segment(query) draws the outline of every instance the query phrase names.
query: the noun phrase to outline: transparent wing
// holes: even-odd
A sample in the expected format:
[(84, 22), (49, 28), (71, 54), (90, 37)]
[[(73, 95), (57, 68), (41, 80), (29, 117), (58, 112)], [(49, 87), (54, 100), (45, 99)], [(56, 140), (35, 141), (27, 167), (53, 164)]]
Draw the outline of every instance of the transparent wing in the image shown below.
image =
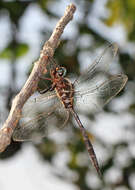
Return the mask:
[(22, 117), (20, 120), (19, 124), (15, 130), (13, 134), (13, 139), (16, 141), (24, 141), (29, 140), (33, 141), (38, 140), (46, 136), (50, 131), (55, 130), (55, 128), (63, 127), (66, 123), (69, 117), (69, 113), (58, 99), (55, 92), (47, 92), (46, 94), (42, 95), (39, 96), (32, 99), (29, 99), (24, 106), (24, 107), (22, 111)]
[(74, 106), (75, 110), (85, 111), (89, 113), (90, 112), (94, 113), (92, 112), (98, 111), (115, 96), (122, 90), (126, 83), (128, 79), (126, 75), (122, 74), (120, 75), (116, 75), (112, 76), (104, 81), (103, 83), (96, 86), (92, 89), (91, 87), (89, 90), (88, 86), (85, 90), (78, 92), (80, 91), (75, 91), (74, 96)]
[(123, 88), (128, 78), (124, 75), (120, 75), (112, 76), (109, 71), (109, 67), (114, 57), (116, 56), (118, 48), (117, 44), (113, 43), (106, 47), (104, 51), (102, 53), (88, 68), (74, 83), (75, 93), (75, 101), (74, 106), (78, 109), (84, 111), (90, 112), (94, 112), (100, 110), (103, 106), (105, 104)]
[(99, 85), (103, 83), (105, 81), (103, 80), (102, 80), (104, 76), (108, 76), (109, 72), (109, 68), (110, 64), (115, 56), (116, 56), (118, 48), (117, 44), (113, 43), (114, 44), (109, 44), (104, 50), (96, 59), (87, 69), (77, 80), (76, 79), (74, 83), (75, 89), (76, 87), (79, 92), (80, 90), (82, 91), (86, 89), (86, 85), (87, 87), (88, 88), (95, 88), (96, 85)]
[(24, 105), (22, 112), (22, 118), (33, 117), (33, 115), (38, 115), (36, 114), (43, 112), (46, 108), (46, 112), (51, 112), (49, 111), (53, 108), (51, 107), (54, 106), (58, 101), (57, 95), (56, 95), (55, 91), (51, 92), (49, 91), (44, 94), (38, 94), (40, 93), (35, 94), (27, 100), (25, 104)]

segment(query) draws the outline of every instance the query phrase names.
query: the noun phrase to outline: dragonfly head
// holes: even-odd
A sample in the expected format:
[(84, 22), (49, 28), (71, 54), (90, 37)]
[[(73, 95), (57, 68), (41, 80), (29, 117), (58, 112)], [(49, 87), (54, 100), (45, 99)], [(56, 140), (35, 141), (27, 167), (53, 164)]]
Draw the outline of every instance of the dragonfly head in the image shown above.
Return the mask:
[(59, 78), (60, 77), (65, 77), (66, 73), (66, 68), (64, 67), (59, 67), (57, 66), (56, 68), (51, 70), (51, 76), (55, 78), (55, 77)]

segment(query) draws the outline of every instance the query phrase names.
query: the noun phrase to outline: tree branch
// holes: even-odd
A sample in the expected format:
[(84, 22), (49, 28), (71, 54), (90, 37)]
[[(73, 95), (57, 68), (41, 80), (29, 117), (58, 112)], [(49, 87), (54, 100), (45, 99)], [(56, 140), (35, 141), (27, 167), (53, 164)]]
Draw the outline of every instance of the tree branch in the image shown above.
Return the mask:
[(59, 44), (59, 40), (66, 26), (73, 17), (74, 11), (75, 13), (76, 8), (74, 4), (70, 4), (66, 9), (66, 10), (63, 17), (60, 19), (55, 28), (50, 38), (44, 45), (42, 50), (38, 61), (36, 63), (35, 61), (34, 67), (29, 77), (24, 86), (18, 95), (13, 99), (11, 110), (7, 119), (0, 131), (0, 152), (3, 152), (8, 145), (10, 144), (12, 135), (15, 128), (16, 127), (21, 116), (21, 112), (24, 104), (31, 95), (36, 91), (38, 83), (40, 76), (46, 73), (47, 72), (46, 67), (47, 63), (49, 62), (49, 58), (53, 57), (55, 49), (57, 48)]

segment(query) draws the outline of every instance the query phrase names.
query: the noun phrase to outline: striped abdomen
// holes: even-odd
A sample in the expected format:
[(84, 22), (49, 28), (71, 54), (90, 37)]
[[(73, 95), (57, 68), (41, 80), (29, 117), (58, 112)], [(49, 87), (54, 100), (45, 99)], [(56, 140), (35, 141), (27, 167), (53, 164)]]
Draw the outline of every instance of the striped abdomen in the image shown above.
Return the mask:
[(56, 92), (58, 96), (62, 102), (65, 108), (72, 108), (73, 106), (73, 97), (74, 93), (73, 84), (67, 79), (65, 78), (63, 79), (58, 82), (57, 82), (56, 86), (55, 90), (56, 88)]

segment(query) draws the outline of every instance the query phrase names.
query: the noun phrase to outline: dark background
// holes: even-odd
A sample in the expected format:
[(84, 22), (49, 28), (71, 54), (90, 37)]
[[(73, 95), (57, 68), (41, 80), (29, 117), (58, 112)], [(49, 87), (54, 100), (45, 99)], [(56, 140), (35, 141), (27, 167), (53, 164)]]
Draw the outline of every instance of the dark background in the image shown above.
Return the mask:
[[(87, 122), (90, 122), (92, 129), (89, 128), (89, 134), (94, 145), (102, 170), (104, 182), (101, 182), (88, 159), (88, 156), (83, 142), (80, 133), (77, 128), (72, 129), (72, 133), (69, 132), (61, 143), (52, 138), (47, 138), (43, 139), (42, 143), (36, 144), (32, 144), (36, 150), (36, 154), (40, 155), (40, 159), (51, 166), (54, 170), (52, 174), (56, 176), (62, 181), (68, 181), (68, 183), (74, 184), (76, 189), (87, 190), (91, 189), (96, 190), (104, 189), (129, 190), (135, 189), (135, 128), (134, 124), (135, 104), (135, 86), (134, 82), (135, 78), (135, 0), (73, 0), (77, 7), (74, 18), (65, 29), (59, 46), (55, 53), (55, 60), (66, 67), (70, 75), (75, 77), (79, 75), (80, 71), (85, 68), (90, 63), (91, 59), (97, 55), (99, 51), (105, 47), (108, 42), (116, 42), (119, 46), (118, 62), (116, 68), (119, 73), (124, 72), (128, 77), (128, 82), (125, 89), (108, 105), (104, 109), (103, 113), (97, 114), (96, 116), (90, 115), (85, 116)], [(10, 108), (12, 98), (17, 94), (23, 85), (32, 68), (32, 63), (37, 60), (44, 42), (48, 39), (54, 27), (59, 19), (63, 14), (66, 7), (71, 1), (58, 0), (20, 1), (15, 1), (0, 1), (0, 100), (0, 104), (1, 122), (3, 122), (7, 115)], [(24, 144), (12, 142), (5, 152), (0, 154), (1, 163), (11, 164), (7, 161), (13, 159), (17, 154), (21, 153), (22, 149), (27, 149), (27, 145), (23, 146)], [(56, 167), (54, 160), (58, 162), (63, 162), (63, 167)], [(65, 151), (67, 152), (61, 160), (58, 155)], [(0, 176), (0, 187), (3, 183), (2, 179)], [(22, 183), (25, 185), (25, 178)], [(46, 183), (44, 178), (44, 188)], [(3, 184), (3, 190), (6, 189)], [(42, 182), (43, 178), (38, 183)], [(66, 157), (68, 154), (68, 160)]]

